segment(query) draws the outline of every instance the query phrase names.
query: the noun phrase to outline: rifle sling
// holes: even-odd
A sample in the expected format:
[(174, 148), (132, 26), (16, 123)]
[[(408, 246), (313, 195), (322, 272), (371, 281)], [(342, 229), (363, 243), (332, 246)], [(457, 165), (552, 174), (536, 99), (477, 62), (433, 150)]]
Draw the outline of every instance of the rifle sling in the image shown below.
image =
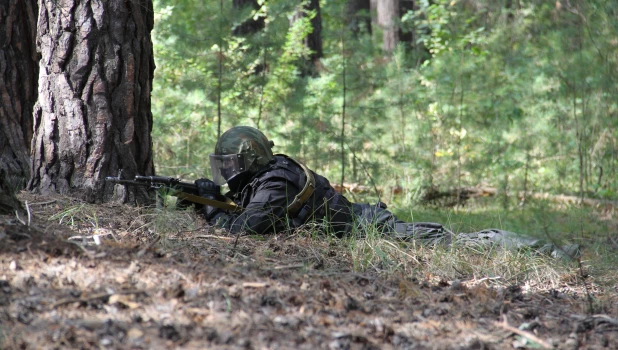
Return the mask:
[(316, 185), (315, 178), (312, 173), (305, 165), (300, 162), (293, 159), (294, 158), (286, 157), (290, 160), (302, 168), (305, 173), (306, 177), (306, 181), (304, 186), (300, 193), (297, 194), (292, 202), (288, 205), (287, 210), (288, 214), (292, 217), (296, 217), (300, 211), (303, 205), (304, 205), (314, 192)]
[[(288, 205), (287, 210), (288, 214), (292, 217), (296, 217), (300, 211), (303, 205), (304, 205), (314, 192), (316, 185), (315, 178), (313, 174), (305, 165), (300, 162), (288, 157), (289, 161), (290, 160), (302, 168), (306, 176), (306, 181), (303, 188), (300, 193), (297, 194), (292, 202)], [(226, 202), (210, 199), (194, 195), (184, 192), (178, 192), (173, 195), (179, 198), (193, 202), (218, 208), (232, 212), (239, 212), (243, 210), (232, 201)]]
[(200, 204), (214, 207), (222, 209), (227, 211), (234, 212), (240, 212), (242, 209), (233, 202), (231, 201), (227, 202), (217, 201), (219, 200), (210, 199), (195, 195), (180, 191), (173, 193), (173, 195), (181, 199)]

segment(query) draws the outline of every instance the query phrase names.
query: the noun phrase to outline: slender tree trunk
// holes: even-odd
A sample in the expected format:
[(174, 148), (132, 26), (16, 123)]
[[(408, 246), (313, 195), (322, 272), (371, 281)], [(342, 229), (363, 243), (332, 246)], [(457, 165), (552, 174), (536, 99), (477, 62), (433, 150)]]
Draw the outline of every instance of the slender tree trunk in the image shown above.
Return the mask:
[(509, 174), (507, 173), (504, 174), (503, 187), (503, 203), (502, 203), (504, 211), (508, 211), (509, 207), (508, 195), (509, 185)]
[(307, 36), (305, 40), (305, 46), (309, 48), (311, 52), (310, 60), (313, 62), (318, 59), (323, 57), (322, 35), (321, 37), (322, 29), (321, 12), (320, 7), (319, 0), (308, 0), (306, 7), (306, 11), (315, 11), (315, 16), (311, 19), (311, 23), (312, 31)]
[[(41, 54), (39, 81), (39, 96), (34, 113), (35, 119), (32, 158), (32, 177), (28, 187), (41, 193), (57, 192), (62, 193), (75, 192), (90, 201), (105, 201), (111, 199), (114, 186), (103, 181), (106, 176), (115, 175), (122, 169), (125, 177), (130, 178), (137, 174), (150, 175), (154, 173), (152, 154), (150, 97), (154, 67), (152, 45), (150, 34), (153, 27), (152, 0), (108, 0), (104, 1), (70, 0), (40, 1), (38, 25), (37, 48)], [(146, 194), (144, 190), (130, 189), (120, 194), (123, 201), (146, 201)]]
[(377, 16), (377, 12), (378, 2), (382, 0), (370, 0), (370, 15), (371, 19), (372, 31), (372, 33), (374, 29), (379, 27)]
[(522, 207), (521, 205), (522, 210), (524, 209), (526, 204), (529, 190), (528, 188), (528, 184), (530, 157), (530, 151), (529, 146), (526, 146), (526, 155), (524, 169), (523, 195), (521, 201)]
[(393, 51), (399, 41), (399, 30), (397, 24), (399, 17), (399, 0), (377, 0), (377, 22), (383, 32), (383, 38), (382, 47), (384, 51), (389, 52)]
[(507, 23), (512, 23), (514, 19), (513, 8), (513, 0), (506, 0), (505, 4), (505, 8), (507, 11)]
[(615, 138), (611, 138), (611, 142), (612, 148), (610, 164), (610, 170), (608, 178), (610, 182), (609, 184), (609, 188), (614, 189), (618, 189), (616, 182), (618, 179), (616, 175), (616, 162), (618, 158), (618, 153), (616, 150), (616, 140)]
[(30, 177), (30, 162), (29, 157), (32, 134), (32, 115), (33, 107), (37, 97), (37, 85), (38, 69), (35, 43), (36, 35), (36, 19), (37, 7), (36, 0), (1, 0), (0, 5), (0, 169), (6, 170), (6, 179), (14, 188), (23, 188)]
[(461, 173), (462, 173), (461, 169), (462, 165), (461, 160), (461, 145), (462, 141), (461, 136), (461, 124), (459, 124), (458, 131), (456, 139), (456, 157), (457, 163), (456, 161), (457, 181), (457, 204), (458, 206), (462, 204), (461, 197)]
[[(397, 78), (399, 98), (398, 101), (398, 106), (400, 117), (400, 123), (401, 143), (402, 149), (404, 154), (407, 154), (406, 145), (406, 112), (405, 108), (406, 102), (406, 98), (404, 89), (402, 79), (401, 77)], [(402, 62), (399, 62), (399, 58), (397, 66), (400, 76), (404, 76), (405, 70), (404, 70)]]
[(261, 66), (259, 69), (260, 78), (259, 81), (259, 93), (258, 114), (256, 124), (256, 126), (259, 130), (264, 110), (265, 98), (265, 87), (268, 82), (267, 67), (268, 69), (267, 54), (268, 53), (267, 46), (267, 39), (266, 34), (260, 37), (260, 47), (259, 47), (261, 59)]
[(346, 57), (345, 42), (345, 38), (342, 31), (341, 39), (342, 55), (342, 83), (343, 87), (342, 92), (342, 115), (340, 137), (341, 166), (341, 186), (343, 189), (345, 177), (345, 165), (346, 161), (345, 152), (345, 134), (346, 112), (346, 99), (347, 91), (346, 70), (347, 66)]
[(438, 144), (438, 139), (437, 141), (438, 136), (430, 120), (429, 122), (430, 126), (431, 138), (431, 159), (429, 173), (429, 188), (433, 190), (434, 184), (434, 173), (433, 173), (436, 168), (436, 161), (437, 157), (436, 155)]
[(346, 7), (346, 20), (348, 28), (352, 32), (354, 36), (358, 36), (362, 31), (366, 31), (367, 33), (371, 34), (372, 30), (371, 21), (371, 0), (347, 0)]
[(310, 20), (311, 28), (311, 32), (306, 35), (303, 39), (304, 46), (309, 49), (311, 53), (308, 58), (301, 63), (300, 68), (303, 74), (314, 76), (316, 75), (315, 63), (319, 58), (323, 57), (323, 50), (321, 32), (322, 27), (321, 22), (321, 16), (319, 0), (300, 0), (301, 4), (291, 20), (291, 25), (295, 22), (302, 19), (307, 16), (310, 12), (314, 12), (315, 14)]
[[(462, 159), (461, 155), (462, 143), (462, 133), (463, 127), (462, 123), (463, 119), (463, 107), (465, 88), (463, 84), (463, 73), (459, 78), (460, 89), (459, 108), (459, 117), (457, 122), (458, 126), (457, 139), (457, 178), (458, 185), (457, 198), (457, 204), (460, 205), (461, 203), (461, 187)], [(464, 51), (462, 49), (461, 56), (461, 65), (463, 66), (465, 59), (464, 55)]]
[[(412, 46), (416, 46), (415, 39), (414, 31), (409, 29), (404, 31), (402, 28), (399, 28), (398, 33), (400, 41), (406, 43), (408, 48)], [(403, 17), (407, 13), (416, 9), (416, 0), (399, 0), (399, 18)]]
[(220, 0), (220, 7), (219, 30), (219, 49), (217, 61), (218, 68), (217, 85), (217, 139), (219, 139), (221, 135), (222, 118), (221, 107), (222, 86), (223, 64), (223, 33), (222, 29), (223, 25), (223, 0)]

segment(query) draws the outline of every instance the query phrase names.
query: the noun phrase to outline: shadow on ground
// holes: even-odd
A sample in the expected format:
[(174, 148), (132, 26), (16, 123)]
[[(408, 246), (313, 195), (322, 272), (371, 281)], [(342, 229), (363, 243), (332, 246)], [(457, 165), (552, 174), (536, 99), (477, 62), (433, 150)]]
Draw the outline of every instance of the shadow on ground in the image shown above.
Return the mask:
[(29, 228), (13, 217), (0, 217), (0, 349), (105, 348), (121, 349), (216, 348), (279, 349), (477, 349), (540, 348), (581, 349), (610, 348), (618, 344), (617, 298), (614, 292), (595, 289), (594, 301), (601, 312), (595, 315), (587, 314), (587, 296), (572, 289), (523, 292), (521, 286), (493, 287), (490, 279), (446, 281), (431, 275), (421, 279), (396, 274), (355, 272), (347, 252), (334, 241), (318, 240), (300, 236), (273, 236), (262, 239), (229, 236), (206, 227), (192, 215), (191, 230), (176, 231), (163, 237), (148, 224), (157, 220), (145, 208), (105, 205), (83, 210), (81, 218), (67, 212), (84, 205), (73, 199), (36, 197), (27, 194), (33, 216)]

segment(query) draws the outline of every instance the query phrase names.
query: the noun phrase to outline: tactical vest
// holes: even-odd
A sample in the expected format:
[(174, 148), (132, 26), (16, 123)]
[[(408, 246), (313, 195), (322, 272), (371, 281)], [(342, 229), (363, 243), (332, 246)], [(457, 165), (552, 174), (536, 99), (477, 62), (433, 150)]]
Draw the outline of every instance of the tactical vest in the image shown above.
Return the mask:
[[(337, 193), (326, 178), (313, 172), (297, 161), (285, 155), (275, 155), (275, 161), (262, 171), (257, 174), (249, 184), (252, 192), (256, 191), (259, 186), (266, 182), (276, 180), (284, 180), (296, 186), (300, 192), (288, 206), (287, 211), (291, 224), (296, 228), (310, 221), (327, 224), (327, 230), (330, 230), (340, 236), (350, 231), (354, 220), (353, 216), (352, 205), (342, 194)], [(243, 196), (247, 201), (249, 196)]]

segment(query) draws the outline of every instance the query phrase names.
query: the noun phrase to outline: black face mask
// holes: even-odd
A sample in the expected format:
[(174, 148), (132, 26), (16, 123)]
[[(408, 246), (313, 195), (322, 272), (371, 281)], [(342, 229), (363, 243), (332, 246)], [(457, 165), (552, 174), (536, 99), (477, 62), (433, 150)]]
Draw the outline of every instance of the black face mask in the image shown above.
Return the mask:
[(249, 172), (242, 172), (244, 173), (237, 174), (229, 179), (228, 178), (227, 183), (231, 192), (236, 193), (242, 190), (243, 188), (248, 182), (252, 177), (252, 174)]
[[(221, 169), (221, 176), (229, 182), (230, 179), (233, 178), (236, 172), (236, 169), (232, 168), (223, 168), (225, 169)], [(241, 174), (236, 174), (239, 175)]]
[[(250, 181), (253, 177), (269, 169), (272, 165), (272, 164), (276, 163), (276, 159), (273, 158), (269, 163), (269, 164), (263, 167), (259, 170), (257, 172), (249, 170), (236, 174), (232, 174), (232, 176), (226, 181), (231, 192), (236, 193), (240, 192)], [(225, 170), (221, 170), (222, 176), (225, 176)]]

